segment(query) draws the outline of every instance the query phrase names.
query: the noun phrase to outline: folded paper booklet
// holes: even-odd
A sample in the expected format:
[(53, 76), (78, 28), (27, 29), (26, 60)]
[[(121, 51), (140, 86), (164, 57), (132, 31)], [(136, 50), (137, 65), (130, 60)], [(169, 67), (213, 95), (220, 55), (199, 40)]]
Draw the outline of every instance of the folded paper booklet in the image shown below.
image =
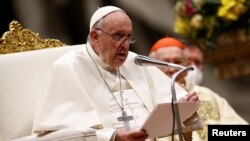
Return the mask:
[[(149, 134), (148, 138), (163, 137), (168, 136), (172, 133), (173, 121), (173, 109), (171, 103), (160, 103), (162, 104), (157, 104), (157, 105), (150, 114), (146, 120), (141, 128), (143, 130), (147, 130), (145, 131)], [(178, 102), (178, 106), (180, 118), (181, 122), (183, 122), (190, 117), (191, 117), (194, 112), (197, 111), (199, 103), (198, 101), (189, 102), (185, 101), (187, 102)], [(177, 129), (177, 124), (175, 124), (175, 129)]]

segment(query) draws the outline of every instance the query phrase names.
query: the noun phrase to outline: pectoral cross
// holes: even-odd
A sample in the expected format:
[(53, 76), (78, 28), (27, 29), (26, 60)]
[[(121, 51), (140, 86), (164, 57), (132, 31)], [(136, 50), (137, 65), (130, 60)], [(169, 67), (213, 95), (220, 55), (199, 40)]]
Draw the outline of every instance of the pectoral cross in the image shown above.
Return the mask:
[(125, 110), (122, 110), (122, 116), (117, 118), (119, 122), (120, 121), (123, 121), (125, 126), (125, 128), (130, 129), (129, 121), (132, 120), (133, 120), (133, 116), (127, 116), (127, 112), (126, 114)]

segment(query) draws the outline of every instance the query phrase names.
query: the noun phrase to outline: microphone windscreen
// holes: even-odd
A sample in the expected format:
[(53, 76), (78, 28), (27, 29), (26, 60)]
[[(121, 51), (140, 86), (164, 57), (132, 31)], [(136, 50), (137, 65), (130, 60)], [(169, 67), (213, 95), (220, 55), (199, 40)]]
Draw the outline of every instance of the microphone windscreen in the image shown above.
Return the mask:
[(141, 59), (139, 55), (137, 55), (136, 57), (135, 55), (134, 62), (135, 64), (141, 66), (142, 66), (142, 64)]

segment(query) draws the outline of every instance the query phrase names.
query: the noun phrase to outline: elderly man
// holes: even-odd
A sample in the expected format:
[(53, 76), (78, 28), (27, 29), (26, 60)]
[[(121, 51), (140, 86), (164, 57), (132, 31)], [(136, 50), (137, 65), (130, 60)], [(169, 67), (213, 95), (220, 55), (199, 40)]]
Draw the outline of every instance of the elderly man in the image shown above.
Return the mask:
[[(225, 99), (221, 97), (210, 89), (189, 83), (185, 79), (186, 74), (184, 72), (177, 80), (179, 84), (186, 88), (189, 91), (195, 91), (199, 97), (200, 102), (200, 106), (198, 112), (200, 116), (204, 119), (204, 128), (201, 130), (193, 131), (193, 141), (207, 141), (207, 125), (210, 124), (249, 124), (245, 120), (238, 115)], [(174, 38), (170, 37), (165, 37), (158, 40), (152, 47), (149, 56), (156, 59), (185, 66), (190, 65), (188, 59), (184, 53), (185, 45), (180, 41)], [(160, 68), (166, 75), (171, 76), (179, 70), (173, 68), (162, 67)], [(162, 141), (166, 139), (165, 137)]]
[[(146, 140), (148, 135), (146, 131), (140, 130), (140, 128), (154, 107), (158, 103), (167, 102), (171, 101), (170, 79), (156, 67), (144, 67), (138, 66), (133, 62), (136, 54), (129, 51), (129, 45), (135, 42), (132, 33), (132, 23), (126, 12), (117, 7), (111, 6), (105, 6), (97, 10), (93, 15), (90, 22), (90, 29), (88, 41), (82, 48), (73, 51), (66, 54), (57, 60), (54, 64), (43, 96), (37, 108), (37, 112), (35, 118), (33, 130), (36, 133), (40, 133), (57, 130), (67, 127), (79, 127), (86, 128), (90, 127), (96, 129), (98, 140), (133, 141), (137, 141)], [(177, 90), (178, 98), (182, 100), (193, 101), (198, 101), (198, 96), (194, 93), (187, 93), (183, 88), (177, 85)]]

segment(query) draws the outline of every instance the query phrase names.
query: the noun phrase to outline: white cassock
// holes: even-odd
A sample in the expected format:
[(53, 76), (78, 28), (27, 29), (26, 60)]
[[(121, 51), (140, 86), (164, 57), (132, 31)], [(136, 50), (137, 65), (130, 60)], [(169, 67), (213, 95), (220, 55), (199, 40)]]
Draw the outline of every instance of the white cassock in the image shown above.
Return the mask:
[[(97, 136), (98, 140), (110, 140), (116, 128), (124, 127), (123, 122), (116, 119), (121, 116), (121, 111), (117, 102), (120, 104), (121, 99), (119, 87), (119, 79), (104, 69), (107, 65), (103, 63), (88, 43), (88, 47), (84, 44), (82, 48), (69, 52), (57, 60), (52, 67), (44, 94), (39, 101), (37, 108), (33, 129), (33, 131), (37, 133), (46, 131), (57, 130), (67, 127), (80, 127), (85, 128), (103, 126), (104, 128), (97, 130)], [(129, 122), (132, 129), (140, 128), (152, 109), (157, 103), (170, 102), (171, 98), (171, 79), (155, 67), (145, 67), (137, 66), (134, 62), (134, 58), (137, 54), (129, 52), (128, 58), (123, 65), (119, 68), (122, 76), (122, 88), (124, 100), (124, 108), (128, 115), (133, 116), (134, 119)], [(178, 85), (176, 84), (177, 99), (188, 93)], [(89, 55), (86, 48), (87, 48), (93, 59), (98, 64), (99, 72)], [(103, 79), (106, 81), (117, 100), (115, 100)], [(100, 73), (102, 74), (103, 78), (101, 77)]]

